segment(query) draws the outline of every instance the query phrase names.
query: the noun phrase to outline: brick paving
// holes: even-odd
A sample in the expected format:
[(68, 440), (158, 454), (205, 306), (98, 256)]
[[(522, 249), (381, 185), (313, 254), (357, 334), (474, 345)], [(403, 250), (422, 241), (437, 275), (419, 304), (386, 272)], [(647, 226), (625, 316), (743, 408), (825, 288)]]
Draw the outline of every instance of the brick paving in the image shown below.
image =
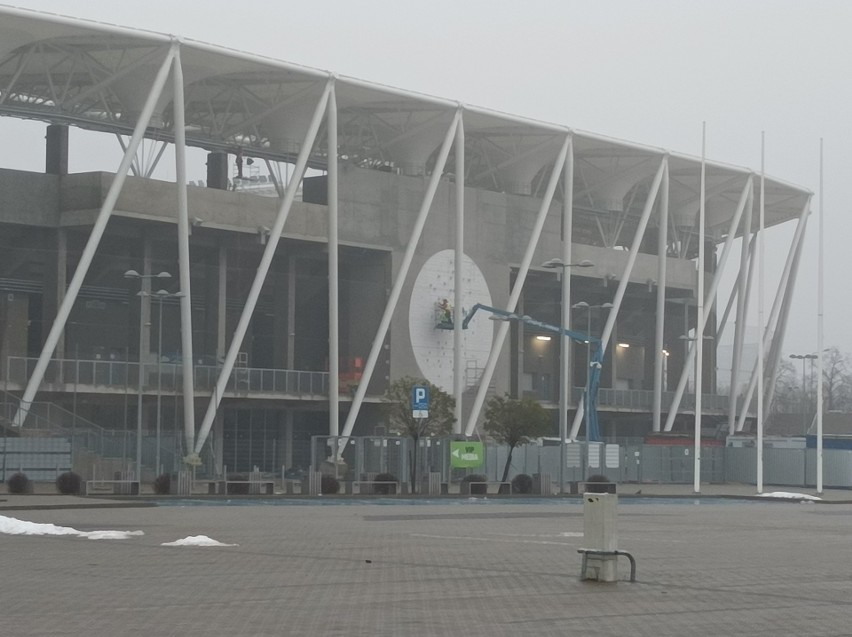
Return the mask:
[[(637, 556), (638, 583), (601, 584), (578, 581), (583, 509), (576, 501), (556, 500), (542, 504), (449, 502), (432, 505), (216, 506), (133, 508), (3, 510), (4, 505), (60, 499), (55, 496), (4, 496), (0, 515), (85, 529), (144, 530), (144, 536), (118, 541), (0, 535), (4, 585), (0, 603), (3, 633), (17, 637), (147, 635), (163, 636), (384, 635), (560, 635), (593, 634), (597, 636), (852, 635), (852, 570), (848, 558), (852, 505), (745, 502), (717, 503), (690, 499), (669, 503), (622, 502), (619, 512), (620, 546)], [(223, 548), (163, 547), (160, 543), (200, 534), (240, 546)], [(620, 577), (627, 578), (627, 561), (620, 563)]]

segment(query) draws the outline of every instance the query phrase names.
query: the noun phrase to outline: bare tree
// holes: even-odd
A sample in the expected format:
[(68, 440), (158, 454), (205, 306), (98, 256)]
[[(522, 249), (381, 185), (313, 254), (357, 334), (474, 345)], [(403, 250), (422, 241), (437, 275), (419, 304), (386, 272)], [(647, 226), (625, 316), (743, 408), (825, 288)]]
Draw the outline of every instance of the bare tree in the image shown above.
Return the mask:
[(852, 409), (852, 378), (849, 371), (850, 365), (849, 356), (841, 352), (838, 347), (834, 346), (826, 350), (823, 360), (823, 393), (824, 403), (823, 407), (825, 411), (847, 411)]
[(778, 372), (776, 376), (774, 398), (770, 407), (771, 413), (787, 413), (798, 412), (801, 408), (801, 404), (802, 389), (800, 386), (800, 379), (796, 373), (794, 366), (790, 361), (782, 359), (779, 364)]

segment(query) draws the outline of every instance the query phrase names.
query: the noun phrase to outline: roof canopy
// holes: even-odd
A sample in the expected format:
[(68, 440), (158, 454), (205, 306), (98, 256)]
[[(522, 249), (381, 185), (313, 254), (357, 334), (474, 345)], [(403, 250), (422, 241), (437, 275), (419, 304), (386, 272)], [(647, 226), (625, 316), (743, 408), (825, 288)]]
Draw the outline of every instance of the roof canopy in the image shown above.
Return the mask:
[[(0, 114), (120, 133), (132, 131), (160, 67), (176, 48), (183, 74), (187, 143), (211, 150), (217, 149), (292, 162), (325, 86), (333, 80), (338, 108), (338, 150), (341, 162), (396, 170), (404, 174), (426, 174), (456, 111), (462, 107), (465, 136), (465, 181), (472, 187), (523, 194), (538, 193), (566, 135), (573, 135), (575, 162), (575, 205), (603, 212), (629, 212), (632, 201), (640, 205), (662, 157), (670, 155), (670, 208), (675, 226), (693, 227), (698, 209), (700, 162), (698, 158), (461, 104), (453, 101), (388, 87), (255, 55), (161, 34), (8, 7), (0, 7)], [(718, 236), (727, 223), (752, 170), (707, 161), (707, 228)], [(766, 225), (778, 224), (799, 215), (810, 194), (806, 189), (766, 178)], [(157, 103), (146, 136), (171, 141), (174, 84), (168, 81)], [(313, 149), (310, 165), (322, 169), (327, 163), (327, 144), (320, 140)]]

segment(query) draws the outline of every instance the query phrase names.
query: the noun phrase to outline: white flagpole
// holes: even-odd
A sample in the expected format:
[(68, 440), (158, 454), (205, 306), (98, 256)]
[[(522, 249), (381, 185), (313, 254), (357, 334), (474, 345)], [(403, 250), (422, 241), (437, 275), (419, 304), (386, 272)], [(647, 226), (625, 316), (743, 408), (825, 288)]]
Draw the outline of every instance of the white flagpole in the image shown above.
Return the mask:
[(705, 236), (706, 192), (706, 122), (702, 122), (702, 141), (700, 179), (699, 225), (699, 239), (697, 263), (697, 312), (695, 338), (695, 412), (694, 435), (694, 493), (700, 493), (701, 463), (702, 380), (704, 321)]
[(759, 257), (758, 266), (758, 322), (761, 335), (758, 339), (758, 388), (756, 446), (757, 454), (756, 464), (757, 480), (757, 493), (763, 493), (763, 420), (764, 378), (764, 347), (762, 335), (765, 329), (764, 318), (764, 287), (765, 235), (765, 132), (761, 131), (761, 164), (760, 187), (759, 218), (758, 253)]
[(819, 152), (819, 214), (818, 237), (818, 308), (817, 341), (818, 370), (817, 387), (817, 493), (823, 494), (823, 405), (824, 331), (824, 291), (823, 287), (824, 275), (824, 207), (823, 176), (824, 172), (823, 159), (823, 139), (820, 137)]

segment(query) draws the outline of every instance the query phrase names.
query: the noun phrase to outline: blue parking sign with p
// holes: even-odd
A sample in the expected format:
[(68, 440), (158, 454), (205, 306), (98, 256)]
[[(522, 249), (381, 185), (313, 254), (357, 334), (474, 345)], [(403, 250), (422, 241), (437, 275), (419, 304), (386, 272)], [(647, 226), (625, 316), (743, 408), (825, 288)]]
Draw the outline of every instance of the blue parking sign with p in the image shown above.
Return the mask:
[(428, 386), (414, 385), (412, 388), (411, 405), (412, 403), (412, 414), (414, 418), (427, 418), (428, 414), (430, 395)]

